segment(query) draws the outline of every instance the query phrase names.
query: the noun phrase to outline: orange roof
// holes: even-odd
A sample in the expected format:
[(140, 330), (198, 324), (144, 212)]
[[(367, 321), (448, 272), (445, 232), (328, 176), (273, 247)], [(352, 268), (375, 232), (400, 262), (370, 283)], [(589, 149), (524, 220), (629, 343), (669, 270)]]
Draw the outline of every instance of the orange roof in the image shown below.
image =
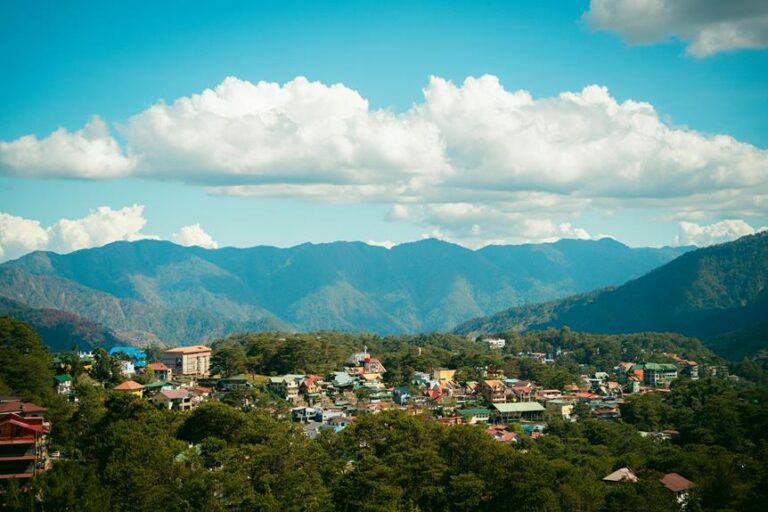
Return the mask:
[(495, 387), (505, 385), (499, 380), (485, 380), (484, 383), (488, 386)]
[(47, 408), (32, 403), (17, 401), (9, 402), (0, 403), (0, 413), (19, 412), (29, 413), (36, 412), (40, 412), (47, 411)]
[(203, 345), (196, 345), (194, 346), (189, 346), (177, 347), (165, 350), (164, 353), (180, 353), (185, 354), (202, 352), (206, 351), (210, 352), (211, 348), (207, 346)]
[(144, 386), (134, 381), (130, 380), (118, 385), (113, 388), (114, 390), (119, 391), (130, 391), (143, 390)]
[(152, 362), (154, 363), (149, 363), (148, 366), (150, 368), (154, 371), (166, 371), (170, 369), (163, 363), (161, 362)]

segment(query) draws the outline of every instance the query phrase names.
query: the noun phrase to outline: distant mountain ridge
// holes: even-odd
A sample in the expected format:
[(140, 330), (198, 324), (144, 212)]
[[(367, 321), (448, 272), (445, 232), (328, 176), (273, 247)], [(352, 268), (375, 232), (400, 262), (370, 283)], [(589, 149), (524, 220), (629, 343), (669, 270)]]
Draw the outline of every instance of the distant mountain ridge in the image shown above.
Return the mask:
[(72, 312), (119, 333), (154, 336), (170, 343), (200, 342), (240, 330), (316, 330), (369, 331), (383, 334), (451, 329), (462, 321), (515, 305), (549, 300), (601, 287), (621, 284), (677, 257), (691, 248), (632, 249), (610, 238), (596, 241), (566, 240), (548, 244), (487, 247), (476, 251), (430, 238), (386, 249), (357, 242), (305, 244), (285, 249), (263, 246), (244, 249), (230, 248), (211, 250), (195, 247), (184, 247), (162, 241), (119, 242), (62, 255), (48, 252), (36, 252), (0, 265), (0, 295), (36, 308), (52, 308)]
[(618, 287), (595, 291), (549, 302), (507, 309), (493, 315), (472, 320), (459, 325), (453, 332), (462, 334), (496, 332), (566, 326), (578, 331), (615, 334), (648, 331), (670, 331), (705, 339), (716, 338), (711, 345), (723, 356), (740, 357), (768, 347), (768, 341), (765, 337), (768, 310), (768, 233), (759, 233), (731, 242), (689, 252), (641, 277)]

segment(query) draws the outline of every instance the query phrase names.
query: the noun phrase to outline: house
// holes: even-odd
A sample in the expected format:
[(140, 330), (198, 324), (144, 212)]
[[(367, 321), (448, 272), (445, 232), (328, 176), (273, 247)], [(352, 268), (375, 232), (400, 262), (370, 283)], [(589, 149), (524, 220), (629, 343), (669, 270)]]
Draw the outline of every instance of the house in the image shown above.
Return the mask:
[(304, 396), (307, 401), (313, 402), (318, 399), (319, 399), (322, 393), (322, 385), (324, 382), (322, 377), (318, 375), (309, 375), (302, 380), (300, 386), (300, 391)]
[(148, 363), (147, 367), (153, 371), (155, 378), (161, 381), (168, 381), (172, 380), (172, 370), (168, 366), (161, 362)]
[(505, 443), (514, 442), (519, 442), (519, 433), (507, 431), (504, 427), (499, 425), (495, 425), (484, 431), (496, 441)]
[(288, 374), (283, 376), (271, 377), (267, 385), (268, 389), (287, 401), (294, 402), (299, 401), (299, 386), (298, 382), (305, 376), (297, 375), (292, 375)]
[(545, 408), (538, 402), (517, 402), (513, 403), (493, 403), (494, 415), (497, 422), (506, 423), (523, 420), (532, 421), (542, 421)]
[(170, 389), (168, 390), (161, 390), (154, 395), (151, 400), (155, 405), (162, 409), (187, 411), (192, 409), (194, 406), (192, 393), (186, 389)]
[(31, 478), (37, 474), (48, 469), (49, 465), (47, 450), (47, 435), (50, 431), (50, 425), (41, 416), (23, 416), (13, 412), (0, 414), (0, 479), (22, 479)]
[(363, 360), (363, 364), (364, 374), (374, 374), (381, 375), (387, 372), (383, 365), (378, 359), (368, 357)]
[(696, 485), (691, 481), (676, 473), (670, 473), (665, 475), (660, 481), (666, 488), (675, 494), (676, 500), (681, 509), (685, 508), (690, 497), (690, 492)]
[(638, 477), (634, 473), (632, 470), (626, 467), (623, 467), (611, 473), (603, 478), (602, 480), (606, 482), (616, 483), (619, 482), (628, 482), (635, 483), (639, 481)]
[(506, 400), (506, 392), (507, 388), (501, 380), (491, 379), (489, 380), (483, 380), (480, 384), (480, 392), (488, 403), (504, 403)]
[(395, 387), (392, 392), (393, 400), (396, 404), (401, 405), (406, 405), (411, 398), (411, 393), (407, 387)]
[(328, 424), (335, 432), (339, 432), (354, 422), (355, 418), (346, 416), (339, 416), (331, 418), (328, 422)]
[(455, 376), (456, 370), (452, 370), (444, 368), (435, 368), (432, 373), (432, 380), (443, 382), (453, 381)]
[(144, 386), (132, 380), (129, 380), (114, 387), (113, 390), (122, 394), (126, 394), (135, 396), (142, 397)]
[(474, 424), (482, 422), (488, 422), (490, 418), (491, 412), (489, 409), (483, 408), (472, 408), (468, 409), (462, 409), (457, 411), (458, 415), (462, 417), (463, 422), (467, 424)]
[[(47, 411), (47, 408), (31, 403), (17, 400), (11, 400), (0, 403), (0, 416), (7, 414), (15, 414), (25, 418), (42, 418), (44, 413)], [(11, 399), (16, 397), (7, 397)]]
[(210, 372), (210, 360), (212, 351), (208, 346), (202, 345), (189, 346), (177, 347), (164, 351), (161, 358), (163, 363), (172, 370), (174, 375), (208, 376)]
[(128, 360), (120, 361), (120, 372), (123, 377), (131, 377), (136, 374), (136, 368), (133, 362)]
[(506, 340), (502, 338), (486, 338), (481, 341), (487, 344), (490, 349), (497, 349), (499, 350), (505, 348)]
[(62, 395), (66, 395), (70, 393), (72, 389), (72, 379), (69, 375), (63, 374), (58, 375), (54, 376), (54, 386), (55, 384), (57, 394)]

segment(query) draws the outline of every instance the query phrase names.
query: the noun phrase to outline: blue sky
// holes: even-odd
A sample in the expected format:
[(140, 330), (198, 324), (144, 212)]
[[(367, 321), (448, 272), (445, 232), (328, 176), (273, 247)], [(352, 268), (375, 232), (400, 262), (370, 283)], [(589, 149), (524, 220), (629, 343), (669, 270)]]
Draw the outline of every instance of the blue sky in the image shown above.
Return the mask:
[[(609, 234), (631, 245), (664, 245), (682, 241), (708, 243), (768, 224), (765, 198), (768, 137), (768, 52), (761, 48), (763, 33), (747, 34), (750, 48), (715, 48), (709, 55), (690, 55), (698, 33), (707, 33), (706, 19), (691, 27), (668, 15), (670, 37), (634, 44), (638, 34), (622, 32), (619, 18), (585, 19), (589, 1), (366, 2), (42, 2), (5, 1), (0, 18), (0, 136), (0, 213), (12, 218), (37, 221), (45, 236), (28, 223), (5, 220), (5, 258), (33, 247), (66, 250), (106, 240), (150, 235), (170, 239), (183, 227), (197, 224), (221, 246), (281, 245), (342, 239), (404, 242), (432, 234), (469, 245)], [(334, 186), (365, 183), (365, 176), (384, 184), (393, 165), (409, 166), (412, 159), (362, 156), (343, 177), (329, 169), (314, 173), (311, 154), (296, 162), (278, 158), (259, 164), (258, 177), (239, 182), (232, 178), (253, 163), (234, 154), (238, 168), (184, 170), (200, 155), (178, 155), (179, 140), (159, 148), (147, 142), (149, 120), (124, 131), (130, 119), (162, 100), (167, 104), (217, 87), (228, 76), (246, 83), (273, 82), (282, 86), (300, 76), (327, 86), (339, 83), (368, 101), (368, 113), (382, 109), (402, 124), (426, 101), (421, 89), (446, 90), (442, 82), (430, 85), (433, 75), (469, 94), (465, 78), (493, 75), (505, 92), (529, 91), (537, 119), (552, 115), (556, 127), (573, 105), (551, 105), (545, 100), (595, 84), (607, 88), (607, 97), (619, 105), (627, 100), (650, 103), (661, 127), (699, 137), (678, 150), (705, 163), (691, 173), (711, 173), (713, 182), (690, 175), (668, 182), (678, 199), (656, 200), (666, 193), (639, 182), (630, 200), (616, 187), (565, 185), (559, 180), (531, 184), (539, 164), (515, 147), (488, 163), (483, 155), (506, 143), (489, 134), (479, 148), (470, 134), (450, 132), (460, 106), (448, 105), (440, 123), (432, 115), (422, 122), (436, 124), (446, 148), (441, 160), (413, 163), (420, 177), (425, 166), (442, 176), (402, 204), (390, 189), (372, 196), (344, 189), (320, 198), (306, 186), (289, 193), (279, 188), (284, 183)], [(95, 176), (76, 167), (61, 169), (52, 146), (12, 145), (22, 137), (34, 134), (36, 145), (62, 126), (70, 137), (95, 115), (100, 116), (121, 157), (135, 152), (141, 163), (120, 163), (115, 174)], [(70, 235), (59, 223), (61, 219), (82, 220), (101, 206), (116, 211), (134, 205), (144, 206), (129, 219), (98, 234), (99, 218), (70, 226)], [(657, 166), (664, 177), (675, 174), (668, 161), (655, 162), (652, 148), (615, 156), (617, 163), (633, 159), (653, 183)], [(579, 180), (611, 182), (610, 168), (592, 172), (587, 161), (572, 170)], [(627, 120), (618, 119), (604, 130), (621, 130), (619, 139), (606, 138), (600, 149), (624, 138)], [(427, 137), (413, 148), (385, 147), (373, 151), (418, 152), (419, 145), (438, 144)], [(729, 135), (739, 147), (722, 149), (713, 135)], [(222, 185), (255, 187), (246, 194), (211, 188)], [(476, 90), (485, 97), (499, 91), (490, 81)], [(489, 193), (502, 189), (516, 192), (513, 200)], [(486, 182), (481, 193), (465, 184), (475, 179)], [(240, 152), (264, 142), (238, 141)], [(714, 182), (722, 204), (711, 209)], [(546, 200), (528, 201), (529, 194), (554, 194)], [(720, 179), (723, 168), (739, 170), (736, 176)], [(573, 127), (552, 140), (577, 137)], [(558, 162), (584, 155), (584, 145)], [(742, 222), (710, 229), (726, 219)], [(303, 170), (283, 180), (287, 168)], [(680, 221), (696, 225), (681, 233)], [(24, 151), (37, 151), (33, 165)], [(580, 112), (580, 123), (594, 113)], [(513, 168), (504, 180), (493, 179)]]

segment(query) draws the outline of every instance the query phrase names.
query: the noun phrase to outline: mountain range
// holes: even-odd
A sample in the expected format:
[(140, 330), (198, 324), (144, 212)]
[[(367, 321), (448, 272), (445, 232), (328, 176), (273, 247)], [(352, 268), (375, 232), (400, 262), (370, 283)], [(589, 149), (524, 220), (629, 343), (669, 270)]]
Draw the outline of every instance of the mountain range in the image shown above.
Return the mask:
[(726, 243), (689, 252), (641, 277), (614, 288), (608, 288), (544, 303), (515, 307), (461, 324), (453, 331), (460, 334), (478, 334), (569, 326), (572, 330), (600, 333), (628, 333), (646, 331), (675, 332), (708, 340), (711, 347), (725, 357), (738, 358), (768, 347), (768, 231)]
[(512, 306), (551, 300), (594, 289), (624, 283), (680, 256), (692, 248), (630, 248), (612, 239), (594, 240), (563, 240), (554, 243), (501, 246), (472, 250), (442, 241), (429, 239), (384, 249), (357, 242), (305, 244), (289, 248), (268, 247), (208, 249), (180, 246), (169, 242), (149, 240), (116, 243), (69, 253), (35, 252), (0, 265), (0, 296), (12, 300), (16, 311), (23, 307), (38, 311), (25, 314), (40, 317), (42, 311), (59, 310), (82, 317), (78, 322), (95, 322), (117, 337), (139, 343), (156, 340), (171, 344), (203, 342), (239, 330), (318, 330), (367, 331), (381, 334), (449, 330), (464, 321)]

